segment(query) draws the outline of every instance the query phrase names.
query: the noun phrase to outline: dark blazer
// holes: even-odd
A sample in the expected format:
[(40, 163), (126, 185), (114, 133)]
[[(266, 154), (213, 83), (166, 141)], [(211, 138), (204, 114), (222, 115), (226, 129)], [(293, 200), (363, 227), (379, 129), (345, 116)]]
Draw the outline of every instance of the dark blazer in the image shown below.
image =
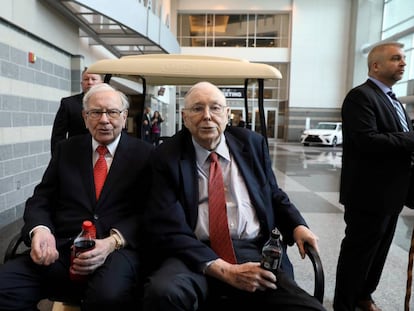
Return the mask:
[(82, 220), (91, 220), (96, 224), (98, 238), (108, 237), (111, 228), (117, 228), (127, 241), (130, 248), (137, 248), (137, 231), (141, 219), (140, 215), (148, 193), (148, 179), (150, 175), (149, 159), (153, 146), (123, 132), (99, 199), (96, 202), (93, 174), (91, 134), (75, 136), (57, 145), (57, 149), (50, 162), (39, 185), (35, 188), (33, 196), (27, 200), (24, 216), (24, 225), (22, 233), (28, 243), (29, 232), (35, 225), (45, 225), (50, 228), (56, 237), (58, 245), (66, 244), (80, 232)]
[(340, 202), (345, 205), (353, 206), (377, 213), (393, 214), (401, 211), (408, 191), (412, 153), (414, 149), (414, 134), (410, 118), (406, 116), (410, 132), (403, 132), (396, 112), (387, 96), (371, 80), (367, 80), (365, 83), (351, 90), (345, 98), (342, 106), (343, 134), (344, 139), (340, 193)]
[[(198, 178), (196, 164), (195, 152), (190, 133), (187, 129), (183, 129), (161, 145), (155, 150), (152, 162), (153, 172), (153, 183), (151, 201), (147, 210), (147, 239), (152, 242), (150, 246), (163, 251), (160, 257), (171, 256), (178, 256), (195, 269), (200, 268), (201, 264), (218, 258), (215, 252), (204, 243), (198, 240), (194, 234), (198, 213)], [(268, 238), (270, 230), (277, 226), (280, 230), (286, 243), (293, 244), (293, 229), (300, 224), (306, 225), (305, 221), (296, 208), (289, 200), (287, 195), (278, 187), (272, 168), (266, 143), (262, 136), (247, 129), (235, 127), (228, 127), (225, 132), (226, 142), (242, 174), (261, 226), (261, 233), (263, 240)]]
[(57, 142), (76, 135), (85, 134), (89, 133), (89, 132), (85, 125), (82, 115), (82, 109), (83, 111), (82, 102), (84, 93), (80, 93), (72, 96), (62, 98), (61, 101), (60, 106), (56, 114), (52, 130), (51, 141), (51, 152), (53, 153)]

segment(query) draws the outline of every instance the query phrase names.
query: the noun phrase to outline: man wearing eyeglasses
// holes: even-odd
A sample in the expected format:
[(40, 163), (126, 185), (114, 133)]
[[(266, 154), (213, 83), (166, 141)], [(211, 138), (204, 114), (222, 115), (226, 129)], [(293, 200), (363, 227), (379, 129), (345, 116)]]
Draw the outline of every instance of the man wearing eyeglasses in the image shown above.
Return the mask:
[[(286, 244), (296, 243), (302, 257), (306, 256), (303, 243), (307, 242), (317, 249), (317, 238), (308, 228), (305, 221), (284, 192), (279, 188), (274, 175), (265, 139), (261, 135), (241, 127), (227, 127), (230, 111), (223, 93), (213, 83), (201, 82), (193, 86), (185, 96), (182, 114), (185, 128), (159, 146), (152, 156), (153, 178), (151, 197), (145, 219), (148, 247), (144, 255), (149, 255), (148, 262), (156, 262), (160, 268), (150, 275), (145, 286), (144, 311), (197, 310), (205, 306), (206, 297), (228, 297), (231, 310), (326, 310), (319, 302), (304, 291), (293, 281), (292, 265), (284, 252), (281, 269), (276, 275), (260, 267), (262, 247), (273, 227), (278, 227)], [(226, 209), (227, 216), (226, 230), (232, 243), (235, 257), (225, 257), (212, 239), (213, 223), (223, 222), (223, 218), (213, 218), (210, 205), (216, 206), (215, 200), (210, 200), (219, 189), (224, 195), (221, 206)], [(213, 171), (209, 170), (210, 165), (217, 157), (222, 170), (224, 187), (209, 187), (209, 178)], [(225, 239), (225, 234), (218, 236), (218, 244)]]
[[(26, 203), (22, 233), (25, 243), (32, 248), (30, 253), (13, 259), (0, 266), (0, 310), (37, 310), (36, 305), (40, 299), (52, 297), (68, 300), (82, 301), (82, 310), (133, 310), (136, 303), (139, 258), (137, 250), (138, 244), (137, 240), (142, 211), (148, 191), (148, 178), (150, 178), (149, 161), (153, 146), (122, 131), (126, 121), (129, 104), (125, 95), (117, 91), (107, 84), (99, 84), (91, 88), (85, 95), (83, 101), (83, 115), (89, 134), (75, 136), (56, 145), (56, 149), (40, 183)], [(95, 248), (79, 255), (70, 267), (70, 253), (74, 238), (80, 232), (83, 220), (91, 220), (96, 228)], [(105, 180), (102, 188), (98, 191), (94, 170), (100, 156), (97, 151), (106, 148), (101, 160), (104, 165)], [(79, 282), (69, 280), (69, 270), (74, 274), (87, 276), (87, 281)]]

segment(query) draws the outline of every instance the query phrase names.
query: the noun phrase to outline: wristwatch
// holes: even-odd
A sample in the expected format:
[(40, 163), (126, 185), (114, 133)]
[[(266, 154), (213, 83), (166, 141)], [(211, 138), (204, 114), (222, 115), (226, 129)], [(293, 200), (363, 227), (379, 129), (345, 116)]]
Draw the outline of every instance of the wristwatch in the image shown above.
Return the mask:
[(122, 248), (123, 246), (123, 245), (122, 241), (117, 232), (111, 230), (111, 232), (110, 236), (114, 238), (115, 242), (115, 250), (118, 250)]

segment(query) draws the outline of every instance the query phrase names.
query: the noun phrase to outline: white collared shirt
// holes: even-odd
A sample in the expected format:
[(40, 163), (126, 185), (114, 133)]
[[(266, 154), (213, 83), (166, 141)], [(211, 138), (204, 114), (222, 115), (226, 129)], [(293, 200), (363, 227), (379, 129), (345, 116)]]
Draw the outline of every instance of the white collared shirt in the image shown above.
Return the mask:
[[(115, 152), (120, 140), (121, 134), (119, 134), (117, 138), (111, 143), (107, 145), (106, 146), (109, 152), (105, 155), (105, 159), (107, 163), (108, 171), (109, 171)], [(100, 145), (93, 137), (92, 139), (92, 150), (95, 150), (92, 154), (92, 161), (93, 167), (100, 156), (96, 150), (99, 145)]]
[[(230, 153), (223, 133), (220, 142), (215, 151), (219, 156), (219, 161), (222, 168), (225, 190), (227, 211), (229, 228), (231, 237), (235, 239), (254, 239), (259, 233), (260, 227), (255, 210), (251, 203), (248, 191), (243, 178), (236, 163)], [(198, 144), (193, 139), (193, 143), (195, 147), (197, 164), (199, 194), (198, 215), (197, 223), (195, 233), (199, 240), (209, 240), (209, 231), (208, 227), (209, 223), (208, 202), (208, 182), (210, 162), (209, 157), (211, 151), (205, 149)]]

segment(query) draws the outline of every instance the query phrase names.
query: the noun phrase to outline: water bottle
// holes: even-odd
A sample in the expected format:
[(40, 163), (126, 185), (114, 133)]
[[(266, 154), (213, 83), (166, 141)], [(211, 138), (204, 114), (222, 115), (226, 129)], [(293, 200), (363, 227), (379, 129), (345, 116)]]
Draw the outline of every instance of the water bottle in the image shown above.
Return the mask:
[(271, 232), (268, 241), (264, 245), (262, 249), (262, 254), (261, 267), (272, 272), (276, 273), (279, 268), (280, 268), (283, 252), (282, 244), (280, 238), (280, 233), (278, 229), (274, 228)]
[[(81, 253), (92, 249), (95, 247), (96, 229), (94, 225), (91, 221), (86, 220), (82, 224), (82, 229), (78, 236), (75, 239), (72, 247), (71, 256), (71, 266), (73, 262), (73, 259), (77, 257)], [(74, 281), (82, 281), (86, 280), (88, 276), (86, 275), (75, 274), (70, 272), (70, 279)]]

